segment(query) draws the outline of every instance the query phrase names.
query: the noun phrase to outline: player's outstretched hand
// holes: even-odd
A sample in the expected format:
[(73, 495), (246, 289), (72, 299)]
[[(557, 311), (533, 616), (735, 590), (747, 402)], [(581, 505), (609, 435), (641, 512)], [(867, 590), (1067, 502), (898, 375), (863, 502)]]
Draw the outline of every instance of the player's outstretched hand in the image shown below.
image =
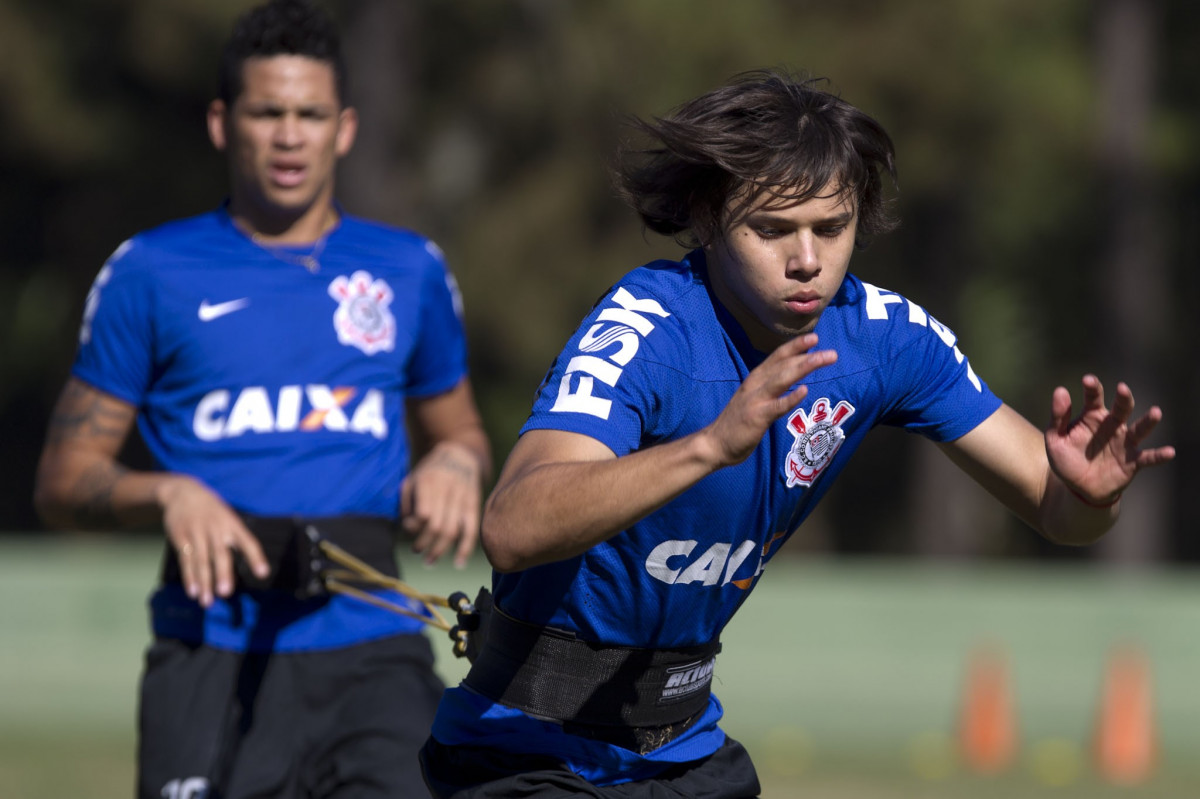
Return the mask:
[(460, 568), (465, 566), (478, 541), (482, 496), (480, 464), (476, 456), (465, 446), (452, 442), (441, 442), (420, 460), (404, 481), (401, 490), (401, 528), (413, 539), (412, 550), (423, 555), (425, 562), (430, 565), (453, 547), (455, 565)]
[(1133, 395), (1126, 383), (1118, 383), (1112, 409), (1106, 408), (1103, 387), (1098, 377), (1089, 374), (1083, 377), (1084, 402), (1080, 416), (1072, 418), (1071, 393), (1064, 387), (1057, 387), (1052, 396), (1051, 424), (1045, 433), (1045, 445), (1051, 467), (1061, 480), (1086, 503), (1102, 507), (1113, 504), (1140, 469), (1169, 461), (1175, 456), (1175, 449), (1170, 446), (1142, 449), (1141, 445), (1162, 419), (1162, 411), (1156, 405), (1134, 422), (1129, 422), (1135, 405)]
[(792, 387), (821, 367), (833, 364), (838, 358), (834, 350), (812, 350), (818, 339), (811, 333), (795, 337), (776, 348), (764, 361), (751, 371), (719, 416), (707, 429), (717, 446), (719, 462), (725, 466), (739, 463), (748, 457), (774, 422), (792, 410), (807, 395), (807, 386)]
[(215, 596), (227, 597), (233, 592), (235, 581), (234, 550), (241, 553), (255, 576), (261, 579), (269, 575), (269, 566), (258, 540), (246, 527), (236, 513), (214, 492), (198, 480), (184, 475), (177, 475), (162, 489), (163, 521), (167, 536), (176, 552), (184, 587), (188, 595), (205, 607), (211, 606)]

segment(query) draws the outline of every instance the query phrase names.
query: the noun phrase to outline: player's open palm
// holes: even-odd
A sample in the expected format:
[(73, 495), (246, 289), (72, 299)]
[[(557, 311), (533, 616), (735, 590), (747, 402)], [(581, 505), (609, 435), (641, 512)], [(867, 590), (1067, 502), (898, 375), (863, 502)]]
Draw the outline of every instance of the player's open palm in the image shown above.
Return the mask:
[(1055, 389), (1052, 400), (1052, 422), (1045, 434), (1046, 449), (1051, 467), (1065, 483), (1085, 500), (1098, 505), (1111, 503), (1126, 487), (1139, 469), (1168, 461), (1174, 457), (1174, 448), (1169, 446), (1142, 449), (1141, 445), (1162, 418), (1161, 410), (1156, 405), (1131, 424), (1134, 402), (1133, 394), (1126, 384), (1119, 382), (1111, 410), (1105, 406), (1103, 385), (1093, 374), (1083, 377), (1084, 399), (1080, 416), (1073, 418), (1070, 392), (1062, 386)]
[(748, 457), (774, 422), (792, 410), (807, 395), (807, 386), (795, 385), (820, 367), (829, 365), (837, 361), (837, 353), (831, 350), (811, 351), (817, 342), (817, 336), (811, 333), (796, 337), (779, 346), (760, 364), (752, 370), (721, 413), (709, 428), (719, 449), (721, 461), (726, 465), (739, 463)]

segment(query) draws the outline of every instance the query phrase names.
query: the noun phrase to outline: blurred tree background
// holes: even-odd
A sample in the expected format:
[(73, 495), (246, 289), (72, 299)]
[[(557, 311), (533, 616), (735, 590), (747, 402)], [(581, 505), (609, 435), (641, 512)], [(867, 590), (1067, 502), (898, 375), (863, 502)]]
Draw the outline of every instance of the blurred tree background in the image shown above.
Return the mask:
[[(1068, 385), (1078, 400), (1080, 375), (1094, 370), (1110, 388), (1128, 379), (1143, 409), (1157, 402), (1168, 417), (1153, 441), (1178, 445), (1180, 459), (1134, 486), (1117, 530), (1098, 547), (1076, 550), (1046, 546), (916, 438), (888, 430), (876, 434), (790, 548), (792, 552), (924, 554), (951, 557), (1101, 558), (1132, 563), (1200, 560), (1200, 509), (1187, 499), (1200, 483), (1200, 420), (1190, 414), (1200, 396), (1200, 151), (1200, 6), (1190, 0), (910, 0), (902, 1), (710, 0), (330, 0), (329, 7), (344, 24), (353, 100), (363, 121), (358, 147), (342, 166), (339, 194), (348, 210), (427, 233), (444, 247), (464, 294), (477, 393), (499, 460), (512, 444), (543, 372), (593, 300), (624, 271), (653, 258), (681, 253), (673, 243), (642, 232), (636, 218), (615, 199), (605, 172), (625, 115), (656, 116), (742, 70), (779, 65), (829, 79), (829, 87), (880, 120), (894, 137), (899, 155), (901, 228), (855, 256), (853, 272), (914, 299), (957, 332), (974, 368), (1011, 404), (1041, 426), (1055, 385)], [(70, 367), (84, 295), (99, 266), (118, 243), (138, 230), (212, 208), (225, 194), (224, 162), (209, 146), (203, 124), (220, 44), (250, 0), (0, 0), (0, 443), (0, 528), (14, 533), (37, 529), (30, 502), (33, 471), (50, 409)]]

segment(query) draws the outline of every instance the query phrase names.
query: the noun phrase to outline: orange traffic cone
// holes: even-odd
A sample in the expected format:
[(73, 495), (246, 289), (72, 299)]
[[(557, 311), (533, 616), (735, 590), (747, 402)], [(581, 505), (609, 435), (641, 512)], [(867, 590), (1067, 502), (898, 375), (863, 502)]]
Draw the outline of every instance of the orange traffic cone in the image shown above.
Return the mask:
[(1157, 760), (1157, 741), (1149, 660), (1141, 650), (1131, 645), (1115, 649), (1109, 655), (1102, 692), (1095, 744), (1096, 767), (1101, 776), (1111, 782), (1130, 785), (1142, 782), (1150, 777)]
[(960, 723), (960, 750), (967, 768), (980, 774), (997, 774), (1012, 765), (1017, 749), (1017, 730), (1015, 704), (1010, 684), (1008, 659), (996, 646), (978, 647), (969, 658)]

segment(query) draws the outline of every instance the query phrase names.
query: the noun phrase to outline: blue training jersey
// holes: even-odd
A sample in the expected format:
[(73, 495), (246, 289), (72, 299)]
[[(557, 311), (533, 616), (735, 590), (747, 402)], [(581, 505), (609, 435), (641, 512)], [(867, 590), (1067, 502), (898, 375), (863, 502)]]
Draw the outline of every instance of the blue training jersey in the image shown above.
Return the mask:
[[(815, 507), (870, 429), (880, 424), (904, 427), (936, 441), (950, 441), (967, 433), (998, 409), (1000, 401), (970, 368), (952, 332), (911, 301), (848, 275), (816, 326), (820, 348), (837, 350), (839, 360), (807, 378), (808, 395), (791, 413), (778, 420), (747, 460), (705, 477), (668, 504), (580, 556), (493, 578), (495, 603), (516, 618), (569, 630), (586, 641), (645, 648), (692, 647), (715, 639), (760, 578), (772, 557)], [(548, 372), (523, 430), (554, 429), (587, 435), (605, 444), (618, 456), (690, 434), (713, 422), (764, 354), (754, 350), (740, 327), (709, 291), (702, 251), (692, 251), (682, 263), (659, 261), (633, 271), (620, 280), (592, 310)], [(703, 758), (722, 744), (720, 703), (713, 696), (706, 714), (679, 738), (646, 755), (563, 733), (560, 727), (496, 704), (460, 687), (446, 692), (433, 732), (440, 742), (555, 754), (592, 782), (606, 784), (648, 777), (665, 764)]]
[[(316, 246), (267, 248), (240, 232), (223, 208), (141, 233), (122, 244), (101, 269), (88, 295), (73, 376), (137, 408), (139, 429), (159, 469), (196, 476), (239, 511), (262, 516), (334, 516), (348, 514), (396, 518), (410, 454), (405, 429), (404, 400), (452, 390), (466, 375), (465, 341), (457, 292), (438, 247), (419, 235), (346, 215)], [(422, 627), (419, 622), (348, 599), (314, 600), (299, 604), (289, 598), (240, 596), (205, 613), (176, 586), (166, 586), (152, 599), (155, 631), (234, 649), (256, 648), (254, 628), (270, 628), (273, 618), (287, 619), (268, 646), (281, 650), (331, 647)]]

